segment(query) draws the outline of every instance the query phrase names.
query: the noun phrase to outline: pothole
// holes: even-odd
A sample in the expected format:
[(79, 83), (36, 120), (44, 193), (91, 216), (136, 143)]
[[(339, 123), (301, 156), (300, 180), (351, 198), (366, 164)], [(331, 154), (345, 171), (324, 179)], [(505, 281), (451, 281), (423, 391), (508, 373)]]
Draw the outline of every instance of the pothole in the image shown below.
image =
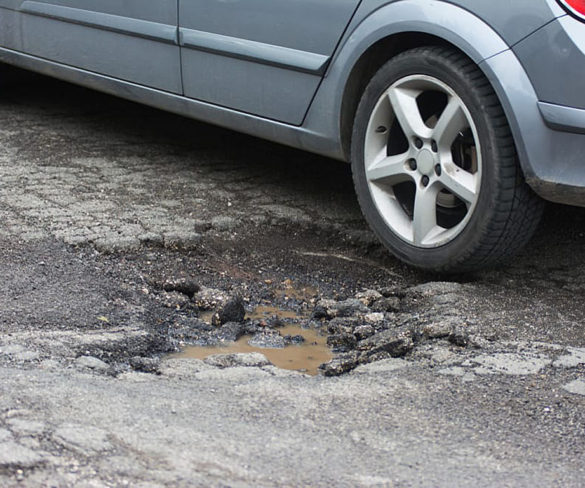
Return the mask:
[(309, 287), (301, 288), (285, 281), (264, 295), (256, 308), (246, 313), (246, 303), (254, 303), (253, 299), (202, 286), (185, 304), (178, 307), (178, 318), (169, 330), (169, 342), (181, 350), (174, 357), (205, 359), (213, 355), (231, 355), (239, 353), (261, 353), (276, 367), (304, 372), (314, 375), (334, 376), (346, 373), (360, 365), (386, 359), (406, 356), (423, 344), (438, 342), (450, 349), (481, 348), (486, 344), (477, 331), (477, 323), (456, 305), (466, 292), (462, 284), (447, 282), (431, 282), (408, 288), (389, 287), (378, 290), (369, 289), (334, 299), (321, 297), (317, 289)]

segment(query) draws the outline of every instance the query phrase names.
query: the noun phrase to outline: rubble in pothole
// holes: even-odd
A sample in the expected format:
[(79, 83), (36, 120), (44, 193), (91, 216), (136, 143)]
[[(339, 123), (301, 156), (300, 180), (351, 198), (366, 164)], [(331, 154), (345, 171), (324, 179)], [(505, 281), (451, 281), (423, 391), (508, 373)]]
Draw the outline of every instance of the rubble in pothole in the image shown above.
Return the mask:
[(403, 357), (413, 353), (420, 344), (438, 342), (454, 349), (468, 347), (481, 348), (486, 342), (479, 334), (474, 319), (462, 312), (458, 304), (464, 297), (467, 285), (447, 282), (432, 282), (409, 288), (392, 287), (378, 290), (366, 290), (342, 299), (318, 298), (314, 289), (310, 300), (300, 295), (289, 301), (279, 301), (279, 293), (273, 293), (271, 302), (267, 304), (267, 300), (254, 304), (252, 297), (244, 298), (238, 293), (178, 282), (175, 286), (163, 285), (158, 298), (166, 304), (170, 298), (169, 293), (179, 293), (185, 298), (175, 297), (170, 305), (179, 312), (168, 332), (170, 341), (178, 351), (188, 346), (217, 349), (244, 339), (248, 346), (262, 350), (281, 349), (305, 342), (301, 334), (291, 334), (289, 328), (282, 334), (283, 327), (293, 325), (301, 330), (310, 329), (326, 340), (334, 358), (318, 367), (321, 373), (330, 376), (346, 373), (359, 365), (389, 358)]

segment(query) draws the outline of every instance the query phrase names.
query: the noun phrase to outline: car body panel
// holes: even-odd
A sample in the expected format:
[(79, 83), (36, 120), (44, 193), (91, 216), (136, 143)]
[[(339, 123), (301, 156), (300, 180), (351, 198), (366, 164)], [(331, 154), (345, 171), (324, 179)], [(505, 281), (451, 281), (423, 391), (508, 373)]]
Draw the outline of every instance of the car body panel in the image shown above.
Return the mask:
[(182, 48), (184, 93), (188, 97), (295, 125), (300, 125), (322, 78), (323, 72), (360, 0), (237, 0), (226, 2), (222, 0), (180, 0), (180, 31)]
[(568, 15), (564, 15), (528, 37), (514, 47), (514, 51), (520, 60), (530, 79), (540, 100), (546, 102), (576, 108), (585, 108), (584, 84), (585, 76), (585, 46), (584, 23)]
[(486, 22), (511, 46), (518, 42), (555, 18), (565, 14), (564, 10), (553, 0), (549, 2), (534, 0), (493, 0), (489, 1), (465, 0), (447, 0), (451, 3), (469, 11)]
[(22, 51), (34, 56), (121, 79), (176, 93), (182, 93), (180, 74), (180, 54), (177, 35), (177, 5), (175, 0), (159, 0), (147, 3), (137, 0), (127, 0), (123, 2), (96, 0), (52, 0), (36, 1), (26, 0), (17, 7), (20, 17)]

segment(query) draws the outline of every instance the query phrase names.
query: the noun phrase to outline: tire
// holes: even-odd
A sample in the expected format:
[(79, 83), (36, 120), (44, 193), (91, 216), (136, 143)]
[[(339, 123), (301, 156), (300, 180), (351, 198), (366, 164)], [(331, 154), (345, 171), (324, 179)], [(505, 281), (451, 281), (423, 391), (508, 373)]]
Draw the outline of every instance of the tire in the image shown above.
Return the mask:
[(495, 264), (516, 252), (527, 243), (538, 225), (544, 204), (524, 182), (518, 163), (514, 142), (504, 112), (492, 87), (478, 67), (462, 53), (446, 47), (433, 46), (413, 49), (394, 57), (379, 69), (365, 90), (356, 113), (351, 142), (351, 158), (355, 188), (364, 216), (383, 244), (399, 259), (415, 267), (437, 272), (466, 272)]

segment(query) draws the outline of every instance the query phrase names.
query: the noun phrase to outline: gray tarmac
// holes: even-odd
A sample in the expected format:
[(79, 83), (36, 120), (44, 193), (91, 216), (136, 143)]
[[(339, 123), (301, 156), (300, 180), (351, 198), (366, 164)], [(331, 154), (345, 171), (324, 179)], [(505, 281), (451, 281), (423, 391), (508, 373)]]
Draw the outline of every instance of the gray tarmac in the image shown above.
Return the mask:
[[(212, 486), (217, 487), (343, 486), (354, 487), (583, 487), (585, 475), (585, 210), (549, 205), (538, 233), (528, 247), (506, 265), (464, 276), (434, 276), (408, 269), (383, 250), (362, 220), (346, 165), (39, 77), (23, 76), (3, 87), (0, 96), (0, 381), (0, 487)], [(374, 289), (396, 309), (356, 318), (376, 324), (408, 323), (425, 335), (399, 357), (378, 356), (339, 376), (313, 376), (276, 368), (256, 354), (206, 360), (180, 359), (174, 355), (185, 343), (177, 333), (202, 324), (192, 293), (169, 283), (190, 283), (226, 296), (240, 296), (249, 312), (259, 305), (310, 313), (322, 303), (334, 308)], [(321, 326), (334, 336), (342, 334), (329, 323)]]

